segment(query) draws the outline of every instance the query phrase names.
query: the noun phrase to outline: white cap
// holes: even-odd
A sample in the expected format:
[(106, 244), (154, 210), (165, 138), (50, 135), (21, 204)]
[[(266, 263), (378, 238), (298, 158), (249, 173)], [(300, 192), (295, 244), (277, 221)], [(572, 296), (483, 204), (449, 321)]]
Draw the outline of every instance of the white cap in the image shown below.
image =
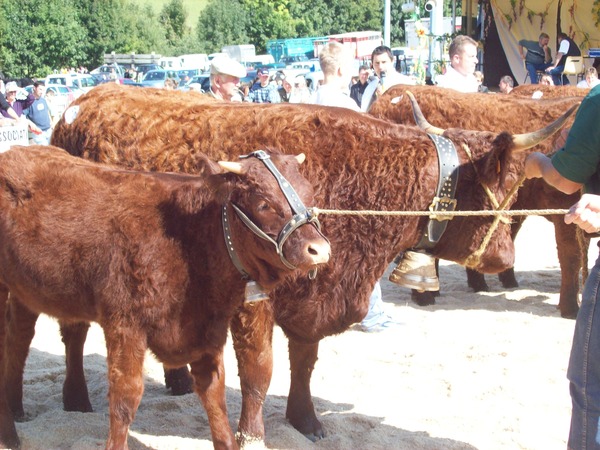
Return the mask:
[(17, 82), (11, 81), (7, 83), (6, 82), (5, 91), (6, 92), (17, 92), (19, 89), (16, 83)]
[(245, 77), (247, 74), (245, 67), (240, 63), (236, 61), (225, 55), (219, 55), (214, 58), (211, 62), (211, 74), (220, 74), (229, 75), (234, 77), (241, 78)]

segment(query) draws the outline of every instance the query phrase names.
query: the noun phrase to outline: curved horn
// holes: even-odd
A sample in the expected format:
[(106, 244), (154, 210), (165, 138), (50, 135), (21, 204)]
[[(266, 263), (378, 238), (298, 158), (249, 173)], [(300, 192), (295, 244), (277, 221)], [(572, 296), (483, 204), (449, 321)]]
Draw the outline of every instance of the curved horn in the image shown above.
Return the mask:
[(420, 128), (428, 133), (439, 135), (442, 135), (445, 130), (434, 126), (429, 123), (425, 118), (412, 92), (406, 90), (406, 93), (412, 105), (414, 118), (416, 123)]
[(241, 163), (226, 161), (219, 161), (218, 164), (225, 171), (234, 173), (238, 175), (242, 173), (242, 167)]
[(566, 121), (579, 106), (579, 102), (567, 110), (563, 115), (541, 130), (524, 134), (519, 134), (513, 135), (513, 141), (515, 145), (513, 152), (517, 152), (525, 150), (534, 146), (553, 135), (555, 133), (562, 128)]

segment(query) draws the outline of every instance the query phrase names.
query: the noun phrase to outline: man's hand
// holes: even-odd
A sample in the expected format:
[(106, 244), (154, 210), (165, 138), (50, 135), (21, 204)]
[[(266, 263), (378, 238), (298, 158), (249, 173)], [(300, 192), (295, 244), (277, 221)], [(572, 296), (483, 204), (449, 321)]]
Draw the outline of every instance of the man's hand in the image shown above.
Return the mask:
[(564, 219), (567, 224), (573, 223), (579, 226), (583, 230), (589, 233), (597, 233), (600, 229), (600, 196), (591, 194), (584, 194), (579, 201), (570, 208)]

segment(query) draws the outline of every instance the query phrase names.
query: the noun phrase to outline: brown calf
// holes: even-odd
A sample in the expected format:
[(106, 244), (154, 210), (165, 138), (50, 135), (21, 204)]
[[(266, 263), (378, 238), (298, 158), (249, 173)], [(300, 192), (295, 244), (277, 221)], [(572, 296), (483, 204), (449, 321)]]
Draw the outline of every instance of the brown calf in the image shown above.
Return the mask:
[[(143, 361), (148, 348), (166, 365), (176, 367), (190, 363), (195, 389), (206, 410), (215, 448), (238, 448), (229, 424), (225, 404), (223, 350), (231, 317), (241, 305), (246, 282), (229, 257), (227, 246), (236, 250), (240, 267), (268, 293), (295, 273), (306, 271), (329, 260), (330, 246), (314, 226), (303, 224), (278, 242), (280, 252), (246, 225), (236, 213), (238, 207), (263, 233), (277, 240), (283, 227), (301, 216), (290, 214), (290, 205), (278, 184), (283, 181), (272, 176), (260, 160), (251, 157), (240, 164), (222, 165), (235, 173), (219, 174), (219, 167), (204, 158), (197, 158), (196, 171), (206, 173), (202, 176), (132, 172), (105, 167), (74, 157), (55, 147), (17, 147), (0, 155), (0, 287), (10, 290), (11, 300), (9, 311), (5, 301), (0, 302), (1, 318), (8, 311), (10, 325), (0, 356), (4, 365), (0, 380), (0, 448), (19, 448), (19, 442), (12, 415), (22, 415), (22, 374), (9, 361), (12, 356), (26, 357), (32, 335), (30, 327), (42, 312), (66, 322), (95, 321), (103, 328), (107, 347), (110, 426), (106, 449), (126, 449), (128, 429), (133, 420), (143, 393)], [(313, 203), (313, 189), (300, 175), (295, 157), (273, 155), (273, 159), (283, 175), (293, 184), (302, 202)]]

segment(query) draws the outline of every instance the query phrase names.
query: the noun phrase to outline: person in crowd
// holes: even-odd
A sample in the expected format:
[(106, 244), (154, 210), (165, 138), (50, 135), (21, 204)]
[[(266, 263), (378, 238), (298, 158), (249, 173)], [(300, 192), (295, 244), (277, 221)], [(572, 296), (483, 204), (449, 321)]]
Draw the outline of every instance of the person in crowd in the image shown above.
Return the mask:
[(293, 91), (293, 87), (288, 77), (284, 74), (280, 75), (281, 81), (281, 86), (278, 87), (277, 91), (280, 97), (280, 101), (285, 103), (289, 103)]
[(368, 85), (370, 70), (368, 65), (361, 65), (359, 69), (358, 78), (357, 82), (351, 86), (350, 91), (350, 96), (357, 104), (360, 108), (363, 95), (365, 90)]
[(554, 62), (550, 66), (545, 69), (546, 73), (550, 74), (553, 79), (554, 85), (561, 85), (570, 84), (568, 77), (562, 75), (563, 73), (567, 57), (572, 56), (581, 56), (581, 52), (579, 48), (571, 38), (566, 33), (560, 32), (557, 37), (559, 46)]
[(554, 82), (552, 76), (547, 74), (544, 74), (540, 79), (539, 84), (551, 86), (554, 86)]
[(578, 83), (576, 87), (583, 88), (592, 88), (599, 84), (600, 84), (600, 80), (598, 78), (598, 73), (596, 67), (589, 67), (585, 72), (585, 78)]
[(197, 92), (202, 93), (202, 87), (200, 83), (197, 83), (193, 82), (195, 83), (190, 83), (189, 86), (188, 85), (190, 91), (194, 91)]
[(258, 80), (250, 89), (248, 94), (245, 99), (245, 101), (257, 103), (278, 103), (280, 99), (275, 85), (270, 83), (270, 75), (268, 67), (263, 67), (257, 70)]
[(0, 111), (3, 117), (10, 119), (18, 120), (19, 116), (8, 102), (5, 96), (5, 86), (4, 81), (0, 79)]
[(108, 81), (110, 82), (114, 82), (118, 83), (118, 77), (116, 71), (114, 67), (110, 67), (108, 77)]
[(378, 46), (373, 51), (371, 57), (371, 62), (374, 74), (373, 78), (363, 92), (363, 97), (361, 101), (361, 110), (367, 112), (371, 104), (391, 86), (399, 84), (414, 85), (416, 80), (408, 76), (398, 73), (395, 68), (393, 55), (391, 49), (386, 46)]
[(464, 35), (459, 35), (453, 39), (449, 47), (450, 64), (446, 69), (446, 73), (437, 77), (436, 79), (438, 86), (452, 89), (465, 93), (478, 92), (478, 84), (474, 74), (478, 62), (477, 51), (477, 42), (468, 36)]
[(508, 94), (512, 91), (514, 86), (514, 82), (513, 78), (509, 75), (505, 75), (500, 79), (499, 86), (500, 92), (504, 94)]
[[(29, 107), (34, 102), (35, 98), (33, 94), (29, 94), (24, 89), (20, 89), (14, 81), (6, 82), (6, 99), (12, 110), (17, 114), (17, 119), (23, 115), (23, 111)], [(8, 110), (0, 109), (0, 113), (7, 118), (14, 118)]]
[(164, 89), (169, 90), (176, 90), (178, 86), (178, 82), (173, 78), (167, 78), (164, 83)]
[[(600, 187), (600, 128), (597, 123), (600, 112), (600, 86), (596, 86), (589, 92), (580, 105), (574, 121), (561, 148), (551, 157), (535, 152), (530, 154), (525, 161), (525, 175), (529, 178), (541, 178), (547, 183), (566, 194), (573, 194), (583, 189), (586, 194), (569, 211), (565, 218), (566, 223), (575, 223), (588, 233), (600, 233), (599, 201)], [(599, 448), (600, 422), (600, 256), (589, 274), (583, 290), (581, 306), (576, 319), (574, 335), (567, 374), (570, 384), (570, 391), (572, 402), (572, 410), (570, 430), (567, 447), (572, 450), (590, 450)]]
[[(539, 84), (541, 85), (554, 86), (554, 83), (551, 75), (547, 74), (545, 74), (540, 77)], [(537, 90), (533, 92), (532, 97), (534, 99), (539, 99), (543, 97), (543, 93), (541, 90)]]
[(52, 132), (52, 120), (49, 106), (44, 96), (44, 84), (40, 82), (34, 82), (32, 93), (35, 99), (31, 105), (25, 110), (25, 114), (29, 122), (29, 129), (32, 134), (32, 142), (39, 145), (49, 145)]
[(357, 111), (361, 111), (354, 100), (349, 97), (349, 86), (352, 73), (352, 59), (347, 47), (340, 43), (336, 42), (330, 42), (323, 47), (319, 54), (319, 61), (324, 77), (323, 83), (314, 94), (313, 103), (321, 105), (343, 107)]
[(289, 103), (311, 103), (312, 95), (309, 88), (308, 88), (306, 80), (303, 75), (297, 75), (294, 80), (293, 88), (289, 99)]
[(484, 80), (484, 76), (482, 72), (480, 71), (475, 71), (474, 74), (478, 84), (478, 92), (483, 93), (488, 93), (489, 89), (483, 84)]
[[(324, 46), (319, 55), (319, 61), (324, 77), (322, 84), (313, 96), (313, 102), (322, 105), (346, 108), (356, 111), (361, 111), (356, 103), (348, 94), (348, 89), (352, 73), (352, 57), (347, 47), (337, 42), (330, 42)], [(377, 282), (371, 295), (367, 314), (358, 326), (359, 331), (370, 332), (378, 332), (398, 325), (384, 310), (381, 287), (379, 282)]]
[(538, 84), (538, 80), (537, 71), (544, 71), (551, 65), (552, 61), (551, 48), (548, 46), (549, 42), (549, 34), (542, 32), (539, 36), (538, 41), (527, 40), (523, 39), (519, 41), (519, 53), (525, 64), (525, 67), (528, 72), (531, 84)]
[(245, 68), (242, 64), (226, 55), (219, 55), (212, 59), (210, 70), (210, 88), (207, 95), (220, 100), (231, 101), (240, 101), (241, 99), (238, 87), (241, 78), (245, 77), (247, 73)]

